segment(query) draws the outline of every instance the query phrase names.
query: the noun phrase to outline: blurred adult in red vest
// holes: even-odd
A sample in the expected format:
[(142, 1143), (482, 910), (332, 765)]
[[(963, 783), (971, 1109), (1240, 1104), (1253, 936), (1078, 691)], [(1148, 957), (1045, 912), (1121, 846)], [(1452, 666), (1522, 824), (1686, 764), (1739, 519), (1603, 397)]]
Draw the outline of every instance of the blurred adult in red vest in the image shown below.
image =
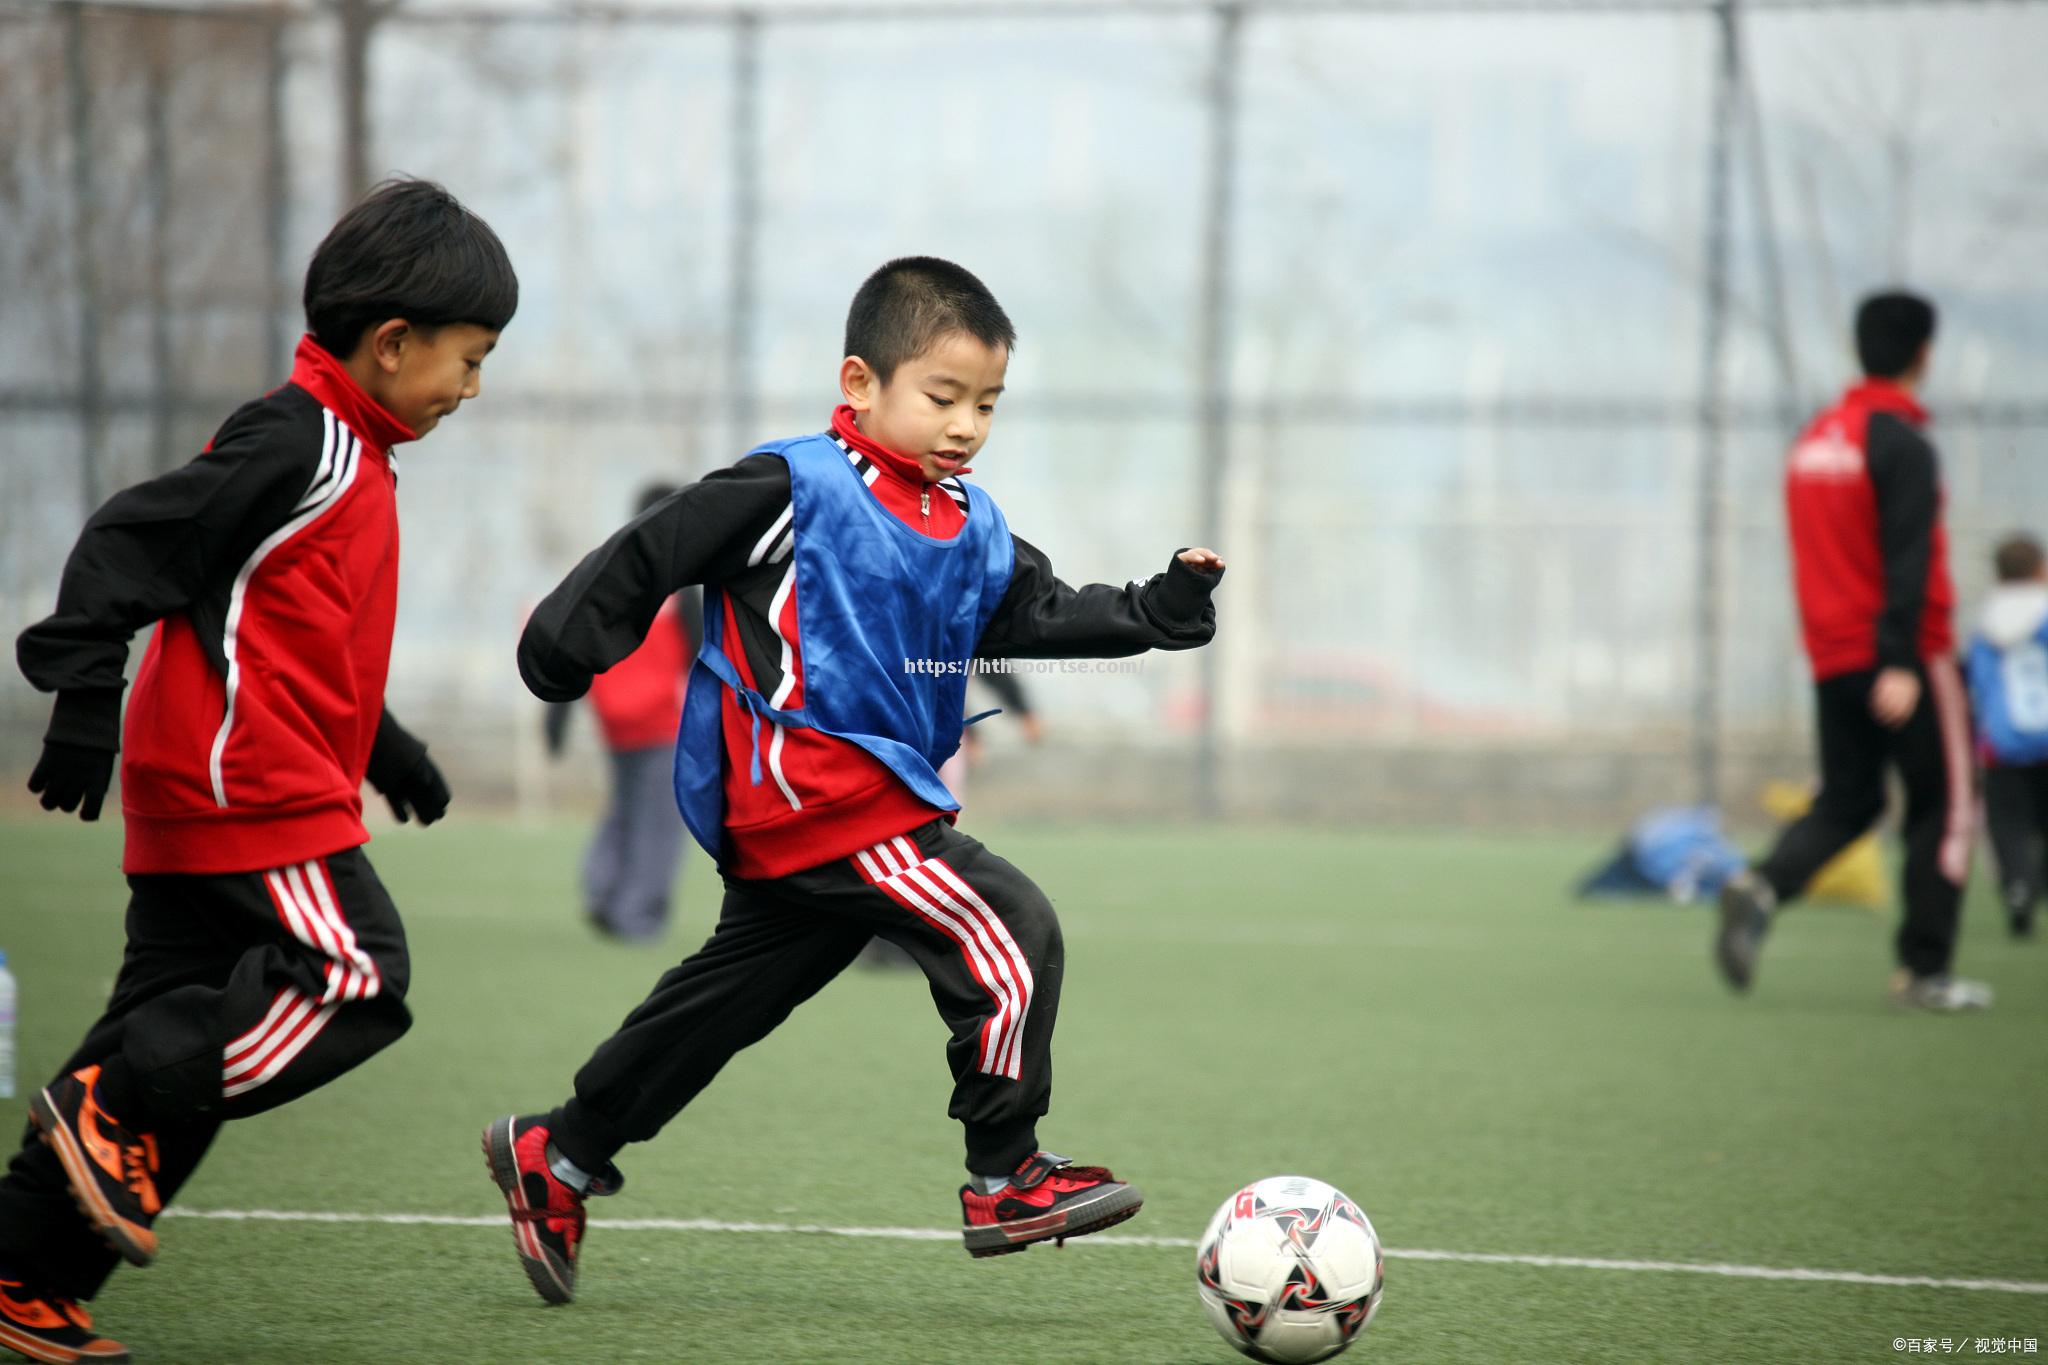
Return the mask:
[(1781, 832), (1769, 855), (1723, 887), (1714, 956), (1724, 978), (1740, 992), (1750, 989), (1761, 944), (1777, 912), (1798, 897), (1821, 867), (1878, 821), (1886, 805), (1886, 771), (1897, 770), (1905, 793), (1901, 922), (1891, 997), (1902, 1007), (1945, 1012), (1988, 1007), (1989, 987), (1951, 975), (1975, 821), (1968, 703), (1954, 656), (1953, 605), (1939, 468), (1919, 395), (1937, 322), (1932, 303), (1909, 292), (1885, 292), (1865, 298), (1856, 316), (1856, 345), (1864, 377), (1807, 425), (1787, 458), (1784, 486), (1796, 602), (1815, 687), (1821, 789), (1808, 812)]

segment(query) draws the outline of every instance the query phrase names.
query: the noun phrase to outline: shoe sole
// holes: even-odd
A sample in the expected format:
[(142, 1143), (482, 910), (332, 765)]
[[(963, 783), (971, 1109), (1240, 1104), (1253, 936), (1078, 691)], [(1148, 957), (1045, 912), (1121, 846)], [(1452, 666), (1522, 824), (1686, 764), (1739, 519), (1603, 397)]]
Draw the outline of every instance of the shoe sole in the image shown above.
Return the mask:
[(74, 1200), (87, 1222), (130, 1263), (143, 1268), (151, 1264), (159, 1248), (154, 1233), (121, 1217), (98, 1190), (96, 1175), (80, 1141), (57, 1109), (46, 1088), (31, 1101), (31, 1117), (43, 1142), (54, 1152), (63, 1167)]
[(47, 1365), (79, 1365), (82, 1361), (95, 1365), (117, 1365), (131, 1360), (130, 1352), (114, 1343), (106, 1343), (115, 1349), (111, 1352), (88, 1352), (74, 1348), (55, 1345), (25, 1334), (0, 1320), (0, 1346)]
[(1718, 900), (1719, 926), (1715, 942), (1715, 962), (1724, 980), (1736, 991), (1746, 993), (1752, 984), (1756, 957), (1754, 940), (1749, 936), (1750, 924), (1755, 912), (1748, 897), (1731, 887), (1723, 887)]
[(1043, 1215), (999, 1224), (963, 1227), (963, 1239), (967, 1252), (977, 1259), (1023, 1251), (1033, 1244), (1048, 1241), (1060, 1241), (1097, 1232), (1130, 1219), (1143, 1207), (1143, 1196), (1134, 1186), (1120, 1185)]
[(529, 1221), (517, 1215), (531, 1210), (524, 1193), (513, 1148), (513, 1118), (509, 1117), (489, 1123), (482, 1133), (482, 1149), (490, 1174), (504, 1195), (512, 1214), (512, 1231), (521, 1264), (533, 1288), (548, 1304), (565, 1305), (573, 1302), (575, 1269), (541, 1244)]

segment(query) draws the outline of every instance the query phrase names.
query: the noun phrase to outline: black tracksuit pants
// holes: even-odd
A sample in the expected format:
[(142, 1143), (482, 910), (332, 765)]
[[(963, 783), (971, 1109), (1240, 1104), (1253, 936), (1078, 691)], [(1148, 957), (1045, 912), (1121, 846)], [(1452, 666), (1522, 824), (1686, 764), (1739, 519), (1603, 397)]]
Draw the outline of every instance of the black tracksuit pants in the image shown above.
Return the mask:
[(1896, 767), (1905, 790), (1903, 917), (1896, 939), (1897, 961), (1916, 975), (1938, 974), (1949, 969), (1957, 941), (1961, 900), (1968, 873), (1974, 817), (1969, 721), (1961, 679), (1952, 660), (1940, 657), (1923, 665), (1921, 701), (1905, 726), (1887, 729), (1869, 711), (1869, 696), (1876, 672), (1866, 669), (1829, 678), (1815, 684), (1822, 788), (1808, 813), (1786, 828), (1757, 870), (1783, 902), (1796, 898), (1821, 867), (1875, 823), (1884, 810), (1886, 768)]
[[(275, 1108), (332, 1081), (406, 1032), (409, 962), (398, 913), (361, 850), (354, 849), (284, 868), (239, 875), (131, 875), (124, 958), (106, 1011), (57, 1074), (102, 1066), (101, 1099), (116, 1119), (155, 1138), (159, 1161), (154, 1183), (166, 1205), (195, 1170), (222, 1123)], [(62, 1167), (30, 1126), (0, 1185), (0, 1271), (57, 1297), (91, 1298), (119, 1260), (73, 1204)]]
[(1986, 821), (1998, 870), (2001, 895), (2009, 916), (2016, 921), (2029, 921), (2048, 881), (2048, 764), (2011, 766), (1990, 765), (1983, 774)]
[(737, 1051), (761, 1039), (853, 961), (873, 935), (904, 947), (927, 976), (935, 1004), (952, 1032), (946, 1055), (955, 1082), (949, 1113), (965, 1126), (968, 1168), (982, 1174), (1008, 1173), (1037, 1149), (1036, 1120), (1047, 1111), (1050, 1089), (1050, 1046), (1063, 973), (1063, 943), (1052, 905), (1027, 876), (942, 820), (844, 859), (783, 878), (757, 881), (728, 877), (719, 922), (702, 948), (668, 973), (577, 1074), (574, 1096), (550, 1117), (553, 1136), (561, 1152), (585, 1170), (598, 1171), (625, 1143), (650, 1139), (701, 1090)]

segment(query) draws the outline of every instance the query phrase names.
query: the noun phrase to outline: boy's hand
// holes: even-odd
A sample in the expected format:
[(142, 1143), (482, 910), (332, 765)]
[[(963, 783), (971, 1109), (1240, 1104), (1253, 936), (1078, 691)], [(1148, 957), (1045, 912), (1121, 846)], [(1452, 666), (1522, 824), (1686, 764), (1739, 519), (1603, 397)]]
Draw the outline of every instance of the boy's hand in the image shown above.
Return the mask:
[(374, 774), (370, 780), (385, 797), (396, 819), (403, 823), (416, 814), (422, 826), (432, 824), (444, 815), (452, 795), (438, 768), (422, 749), (413, 767), (403, 777), (381, 782)]
[(1898, 730), (1909, 721), (1917, 708), (1921, 690), (1918, 676), (1910, 669), (1898, 667), (1885, 667), (1876, 674), (1869, 696), (1869, 707), (1874, 718), (1887, 728)]
[(41, 758), (28, 780), (28, 790), (40, 794), (42, 809), (49, 810), (78, 811), (81, 819), (89, 822), (98, 820), (111, 779), (115, 757), (114, 751), (46, 739)]
[(1221, 556), (1212, 550), (1198, 547), (1182, 551), (1177, 556), (1178, 561), (1205, 573), (1220, 573), (1226, 566)]
[(422, 825), (432, 824), (445, 813), (451, 793), (437, 766), (429, 759), (426, 746), (396, 723), (386, 711), (373, 742), (366, 773), (367, 780), (386, 798), (395, 817), (402, 823), (417, 814)]

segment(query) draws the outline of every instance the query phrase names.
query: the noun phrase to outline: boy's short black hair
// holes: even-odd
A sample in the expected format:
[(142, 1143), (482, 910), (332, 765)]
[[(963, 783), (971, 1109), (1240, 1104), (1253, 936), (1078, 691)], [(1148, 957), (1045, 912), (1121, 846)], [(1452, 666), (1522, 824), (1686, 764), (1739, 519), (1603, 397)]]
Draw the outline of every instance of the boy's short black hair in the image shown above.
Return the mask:
[(856, 293), (848, 312), (843, 355), (861, 357), (885, 385), (902, 363), (924, 352), (948, 332), (965, 332), (991, 347), (1015, 348), (1015, 329), (990, 290), (974, 275), (957, 264), (934, 257), (904, 257), (889, 261), (869, 276)]
[(1860, 303), (1855, 320), (1855, 337), (1859, 361), (1865, 374), (1873, 378), (1896, 379), (1906, 372), (1935, 333), (1937, 313), (1931, 301), (1908, 291), (1888, 291), (1870, 295)]
[(1994, 566), (1999, 582), (2021, 582), (2039, 578), (2048, 559), (2039, 540), (2024, 532), (2009, 535), (1998, 544), (1994, 552)]
[(380, 183), (342, 217), (315, 251), (306, 276), (303, 299), (309, 332), (328, 352), (345, 359), (355, 349), (365, 329), (397, 316), (425, 329), (462, 322), (501, 331), (517, 310), (519, 283), (506, 251), (493, 230), (435, 181), (400, 178)]

